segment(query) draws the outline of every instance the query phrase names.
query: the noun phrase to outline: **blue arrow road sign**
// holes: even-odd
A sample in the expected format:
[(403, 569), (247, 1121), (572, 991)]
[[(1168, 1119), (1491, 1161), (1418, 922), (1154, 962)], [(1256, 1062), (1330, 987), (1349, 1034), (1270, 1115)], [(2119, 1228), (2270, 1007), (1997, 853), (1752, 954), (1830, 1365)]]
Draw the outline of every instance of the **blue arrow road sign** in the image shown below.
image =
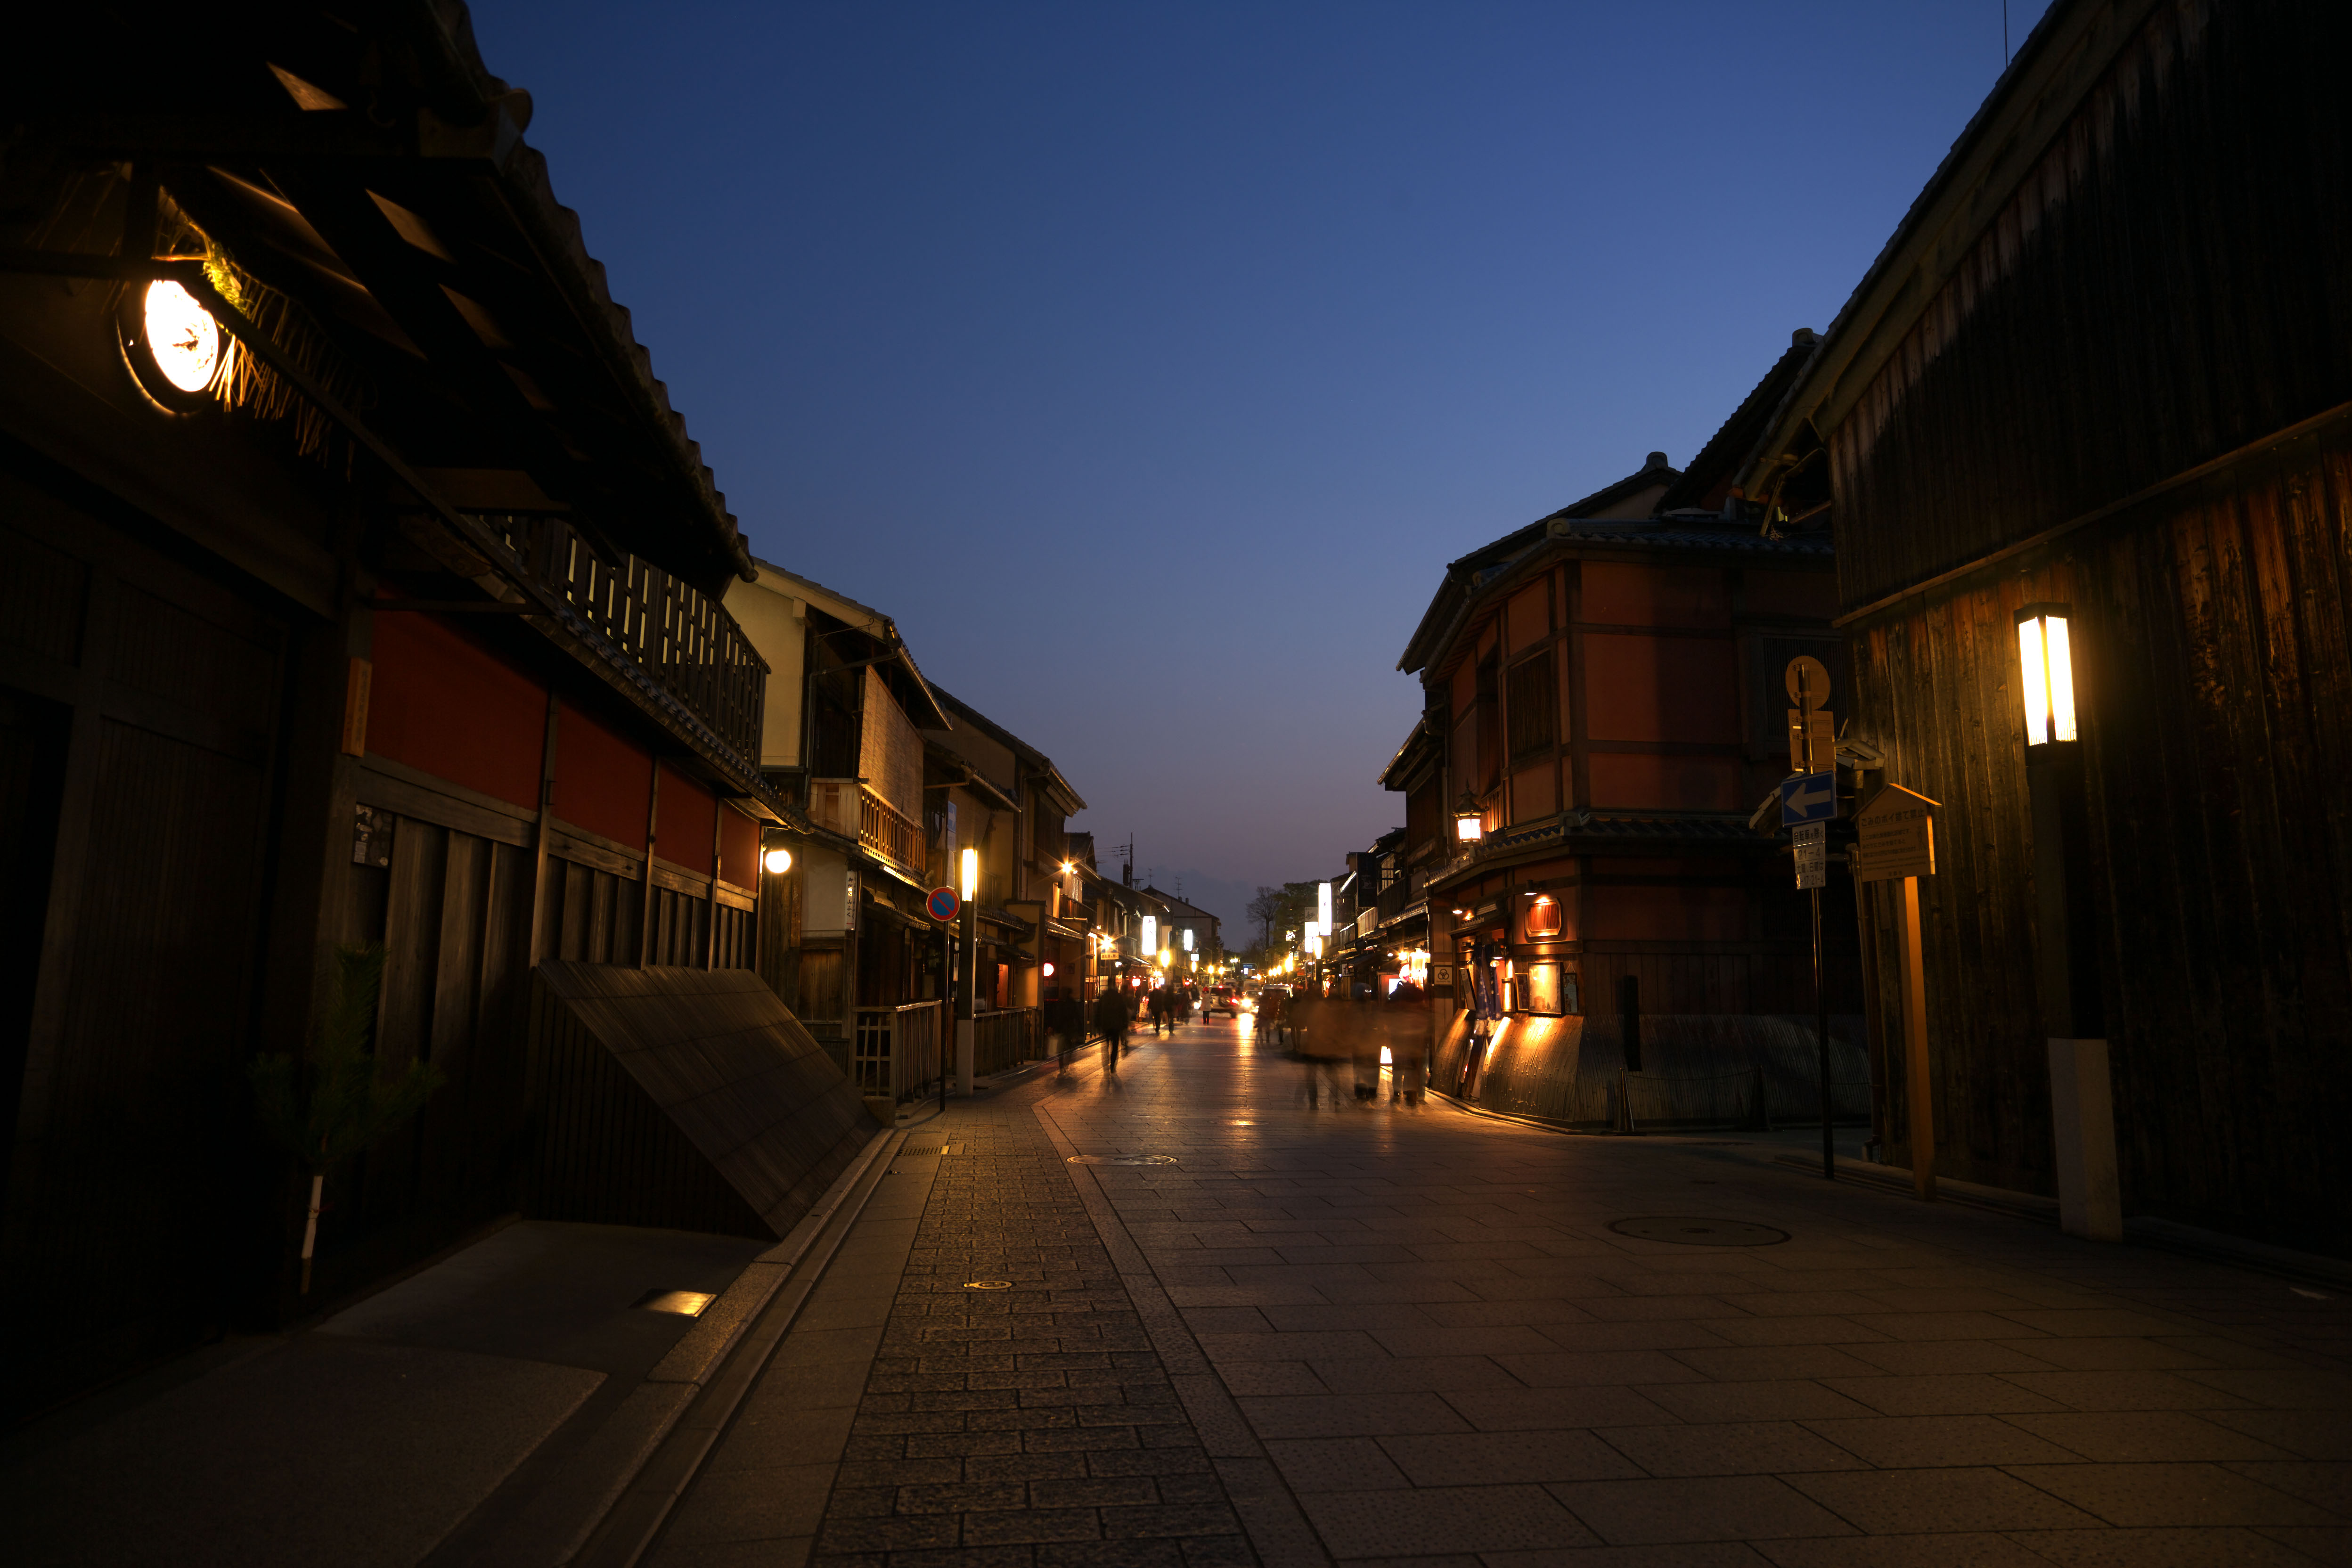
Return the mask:
[(1790, 775), (1780, 785), (1783, 826), (1832, 820), (1838, 816), (1838, 804), (1834, 787), (1835, 774), (1831, 773)]

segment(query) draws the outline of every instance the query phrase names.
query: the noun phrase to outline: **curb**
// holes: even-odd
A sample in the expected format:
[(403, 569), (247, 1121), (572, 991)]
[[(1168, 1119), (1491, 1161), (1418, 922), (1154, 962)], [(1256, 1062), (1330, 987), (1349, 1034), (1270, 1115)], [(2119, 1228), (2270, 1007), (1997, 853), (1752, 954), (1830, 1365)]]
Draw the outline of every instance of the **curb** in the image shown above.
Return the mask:
[[(905, 1131), (884, 1128), (785, 1238), (758, 1257), (632, 1393), (591, 1441), (610, 1470), (584, 1517), (550, 1562), (628, 1568), (645, 1554), (760, 1373), (907, 1137)], [(779, 1302), (788, 1285), (800, 1287), (791, 1299)], [(689, 1427), (681, 1427), (689, 1412), (698, 1418)]]

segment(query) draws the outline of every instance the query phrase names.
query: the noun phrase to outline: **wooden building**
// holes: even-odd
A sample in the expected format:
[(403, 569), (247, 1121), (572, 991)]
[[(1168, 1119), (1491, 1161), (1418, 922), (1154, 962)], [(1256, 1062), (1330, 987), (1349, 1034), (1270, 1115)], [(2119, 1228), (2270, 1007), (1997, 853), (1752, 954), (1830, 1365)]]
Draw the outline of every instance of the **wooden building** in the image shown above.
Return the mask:
[[(1852, 641), (1854, 734), (1885, 752), (1886, 775), (1937, 801), (1936, 875), (1920, 880), (1936, 1161), (1944, 1173), (2044, 1193), (2054, 1184), (2049, 1042), (2094, 1021), (2053, 1016), (2038, 973), (2048, 832), (2032, 815), (2016, 615), (2032, 602), (2069, 605), (2085, 821), (2074, 930), (2096, 972), (2088, 987), (2107, 1043), (2123, 1211), (2344, 1252), (2352, 1232), (2339, 1142), (2352, 1106), (2352, 133), (2338, 78), (2352, 51), (2352, 12), (2320, 0), (2057, 0), (1863, 279), (1739, 477), (1766, 496), (1790, 473), (1830, 475), (1838, 521), (1839, 624)], [(1894, 964), (1892, 884), (1872, 889), (1872, 925), (1882, 972)], [(1901, 1017), (1882, 1016), (1887, 1071), (1903, 1079)], [(1911, 1155), (1896, 1091), (1895, 1158)]]
[[(806, 822), (770, 831), (768, 844), (792, 852), (789, 868), (762, 872), (761, 972), (841, 1066), (878, 1099), (929, 1091), (961, 1016), (953, 977), (964, 974), (961, 943), (973, 947), (971, 1004), (976, 1065), (984, 1073), (1042, 1052), (1049, 978), (1084, 973), (1089, 917), (1066, 862), (1066, 819), (1086, 805), (1045, 754), (927, 680), (888, 616), (784, 568), (758, 560), (753, 581), (730, 599), (751, 645), (769, 663), (761, 771), (781, 798), (802, 807)], [(977, 856), (972, 918), (943, 934), (923, 907), (929, 889), (960, 886), (964, 849)], [(911, 1039), (926, 1068), (886, 1075), (878, 1065), (886, 1054), (904, 1064)]]
[[(568, 1069), (530, 1054), (533, 964), (641, 968), (631, 1005), (660, 1012), (661, 974), (748, 965), (761, 827), (804, 823), (761, 772), (765, 667), (719, 600), (752, 567), (742, 536), (524, 133), (531, 102), (483, 68), (457, 5), (365, 6), (354, 26), (310, 7), (144, 14), (129, 37), (107, 10), (53, 9), (14, 42), (44, 52), (0, 154), (0, 1042), (8, 1155), (0, 1266), (9, 1406), (23, 1409), (226, 1328), (317, 1307), (513, 1209), (543, 1128), (532, 1107)], [(313, 1295), (297, 1303), (293, 1256), (308, 1188), (258, 1132), (244, 1068), (257, 1055), (303, 1053), (340, 944), (377, 942), (388, 955), (373, 1048), (384, 1072), (429, 1060), (446, 1079), (419, 1117), (330, 1179)], [(570, 1152), (609, 1172), (654, 1149), (693, 1152), (641, 1102)], [(794, 1200), (782, 1189), (727, 1212), (764, 1215)], [(586, 1044), (611, 1096), (634, 1093)]]
[[(1769, 416), (1816, 351), (1813, 333), (1804, 331), (1685, 471), (1655, 453), (1633, 474), (1451, 563), (1399, 667), (1423, 682), (1425, 711), (1381, 778), (1407, 799), (1403, 837), (1360, 858), (1379, 879), (1361, 894), (1367, 952), (1412, 939), (1432, 953), (1436, 1087), (1567, 1121), (1603, 1118), (1603, 1091), (1624, 1066), (1695, 1077), (1769, 1067), (1792, 1104), (1811, 1082), (1812, 989), (1809, 914), (1783, 855), (1748, 830), (1749, 815), (1789, 769), (1781, 671), (1798, 652), (1834, 657), (1832, 552), (1825, 508), (1796, 519), (1752, 504), (1728, 482)], [(1852, 963), (1832, 973), (1842, 1061), (1857, 1107), (1864, 1091)], [(1490, 1047), (1473, 1005), (1480, 971), (1502, 1016)], [(1843, 904), (1843, 952), (1853, 949), (1851, 896)], [(1627, 1036), (1647, 1041), (1647, 1055), (1627, 1062)], [(1476, 824), (1475, 844), (1456, 834), (1462, 815)]]

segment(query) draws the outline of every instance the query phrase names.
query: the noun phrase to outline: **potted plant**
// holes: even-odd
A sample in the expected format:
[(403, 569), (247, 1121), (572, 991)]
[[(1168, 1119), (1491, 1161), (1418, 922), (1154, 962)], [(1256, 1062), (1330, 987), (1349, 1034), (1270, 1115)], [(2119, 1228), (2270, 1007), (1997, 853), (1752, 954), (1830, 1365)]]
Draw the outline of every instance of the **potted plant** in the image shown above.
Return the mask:
[(308, 1211), (301, 1246), (300, 1292), (309, 1293), (324, 1179), (334, 1163), (371, 1146), (419, 1110), (445, 1079), (437, 1068), (426, 1062), (413, 1062), (398, 1076), (384, 1076), (370, 1048), (385, 956), (381, 945), (337, 948), (334, 990), (307, 1061), (282, 1054), (258, 1058), (247, 1067), (262, 1125), (310, 1177)]

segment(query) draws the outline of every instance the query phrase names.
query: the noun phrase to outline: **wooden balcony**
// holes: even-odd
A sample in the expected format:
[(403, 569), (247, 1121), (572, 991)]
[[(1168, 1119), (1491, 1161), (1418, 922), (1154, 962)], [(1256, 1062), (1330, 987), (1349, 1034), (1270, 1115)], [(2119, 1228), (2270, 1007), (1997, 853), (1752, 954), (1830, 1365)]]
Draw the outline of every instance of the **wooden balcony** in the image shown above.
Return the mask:
[(856, 779), (811, 779), (808, 805), (809, 816), (820, 827), (855, 839), (869, 852), (919, 876), (923, 868), (921, 835), (919, 828)]
[(730, 613), (718, 602), (635, 555), (615, 566), (596, 555), (561, 516), (484, 515), (478, 519), (511, 548), (525, 573), (560, 598), (580, 623), (570, 629), (635, 671), (692, 718), (751, 775), (757, 776), (767, 666)]

